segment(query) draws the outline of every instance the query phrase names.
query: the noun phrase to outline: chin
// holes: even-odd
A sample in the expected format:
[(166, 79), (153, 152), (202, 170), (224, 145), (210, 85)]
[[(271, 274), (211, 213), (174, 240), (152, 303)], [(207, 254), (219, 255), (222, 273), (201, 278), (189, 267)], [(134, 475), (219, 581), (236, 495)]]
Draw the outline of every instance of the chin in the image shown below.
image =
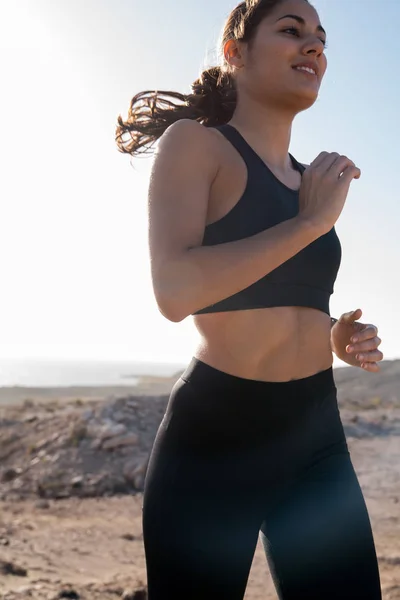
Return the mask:
[(306, 110), (310, 108), (314, 105), (318, 98), (318, 93), (312, 92), (307, 93), (297, 94), (293, 99), (292, 104), (296, 111), (297, 112), (301, 112)]
[(319, 97), (319, 87), (315, 86), (304, 86), (293, 89), (282, 89), (274, 98), (274, 104), (278, 106), (282, 109), (286, 109), (295, 114), (306, 110), (312, 107)]

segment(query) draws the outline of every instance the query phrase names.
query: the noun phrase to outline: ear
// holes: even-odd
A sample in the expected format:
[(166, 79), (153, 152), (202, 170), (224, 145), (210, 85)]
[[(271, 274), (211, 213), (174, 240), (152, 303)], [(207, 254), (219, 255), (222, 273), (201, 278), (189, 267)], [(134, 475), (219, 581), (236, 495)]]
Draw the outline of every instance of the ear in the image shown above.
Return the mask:
[(229, 65), (235, 69), (241, 69), (244, 65), (244, 55), (243, 48), (240, 42), (232, 39), (227, 41), (224, 47), (224, 56), (226, 61)]

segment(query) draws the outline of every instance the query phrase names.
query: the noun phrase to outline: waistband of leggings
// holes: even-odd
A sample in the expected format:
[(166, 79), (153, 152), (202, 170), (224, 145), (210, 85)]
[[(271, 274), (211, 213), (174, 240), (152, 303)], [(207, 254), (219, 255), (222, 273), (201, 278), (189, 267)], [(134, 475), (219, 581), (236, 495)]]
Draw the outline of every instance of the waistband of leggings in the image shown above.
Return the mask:
[(233, 375), (217, 369), (194, 357), (193, 357), (181, 377), (181, 379), (199, 387), (206, 387), (223, 390), (227, 392), (231, 391), (237, 394), (247, 395), (252, 394), (257, 396), (266, 394), (271, 395), (277, 394), (287, 396), (296, 395), (316, 397), (315, 396), (327, 395), (331, 391), (336, 389), (332, 367), (326, 370), (318, 372), (305, 378), (281, 382), (273, 382), (248, 379)]

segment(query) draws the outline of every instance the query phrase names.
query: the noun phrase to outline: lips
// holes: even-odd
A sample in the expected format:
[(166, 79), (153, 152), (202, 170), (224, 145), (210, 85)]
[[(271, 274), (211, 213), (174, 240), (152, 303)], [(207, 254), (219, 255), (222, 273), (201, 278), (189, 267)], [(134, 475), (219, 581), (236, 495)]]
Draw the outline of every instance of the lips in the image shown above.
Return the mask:
[[(310, 62), (302, 62), (295, 65), (294, 64), (293, 69), (298, 70), (303, 70), (307, 69), (313, 71), (314, 75), (318, 76), (319, 70), (318, 66), (316, 63)], [(306, 71), (304, 72), (308, 72), (310, 71)]]

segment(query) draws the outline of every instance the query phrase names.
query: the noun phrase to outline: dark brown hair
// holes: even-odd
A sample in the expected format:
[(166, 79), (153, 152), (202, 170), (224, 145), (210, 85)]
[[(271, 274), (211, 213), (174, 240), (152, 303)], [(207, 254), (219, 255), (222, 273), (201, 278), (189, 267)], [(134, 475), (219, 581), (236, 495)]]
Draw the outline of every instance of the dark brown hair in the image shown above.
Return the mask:
[[(192, 119), (208, 127), (228, 123), (231, 119), (237, 104), (237, 95), (235, 81), (228, 63), (223, 57), (222, 66), (212, 67), (204, 71), (192, 85), (192, 93), (187, 95), (176, 92), (156, 91), (145, 91), (138, 94), (132, 99), (126, 121), (119, 116), (116, 131), (116, 142), (120, 152), (135, 155), (148, 152), (154, 144), (171, 124), (181, 119)], [(260, 22), (284, 0), (247, 0), (240, 3), (231, 13), (224, 28), (221, 43), (222, 52), (227, 41), (234, 39), (251, 45)]]

